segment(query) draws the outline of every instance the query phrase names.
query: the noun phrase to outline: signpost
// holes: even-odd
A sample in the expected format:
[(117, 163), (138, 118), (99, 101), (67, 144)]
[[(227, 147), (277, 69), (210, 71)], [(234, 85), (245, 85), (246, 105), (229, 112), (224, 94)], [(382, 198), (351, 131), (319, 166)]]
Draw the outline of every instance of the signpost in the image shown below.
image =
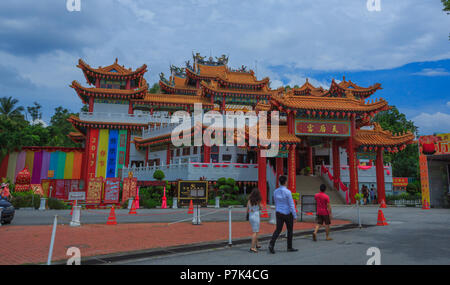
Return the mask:
[(194, 204), (200, 204), (203, 206), (207, 206), (208, 192), (208, 181), (178, 181), (178, 201), (180, 205), (188, 205), (191, 199)]

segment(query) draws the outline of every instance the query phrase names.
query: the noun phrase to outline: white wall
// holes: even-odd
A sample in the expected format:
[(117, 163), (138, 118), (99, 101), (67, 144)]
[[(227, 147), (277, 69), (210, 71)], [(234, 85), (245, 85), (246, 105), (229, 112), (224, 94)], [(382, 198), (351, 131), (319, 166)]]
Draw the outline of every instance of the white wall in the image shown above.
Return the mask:
[(94, 102), (94, 106), (93, 110), (94, 112), (107, 113), (123, 113), (127, 114), (129, 109), (129, 105), (127, 104), (114, 104), (102, 103), (98, 103)]

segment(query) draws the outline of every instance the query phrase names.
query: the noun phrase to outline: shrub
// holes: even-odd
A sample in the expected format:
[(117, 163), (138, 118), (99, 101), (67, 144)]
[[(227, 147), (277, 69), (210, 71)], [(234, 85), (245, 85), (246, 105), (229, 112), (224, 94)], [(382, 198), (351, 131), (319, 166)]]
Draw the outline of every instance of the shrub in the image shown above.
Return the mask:
[(406, 188), (406, 191), (410, 194), (416, 194), (414, 193), (418, 192), (418, 188), (417, 188), (416, 184), (412, 183), (409, 183)]
[(163, 171), (161, 170), (156, 170), (153, 175), (153, 178), (159, 181), (162, 181), (165, 177), (165, 175)]
[(11, 204), (16, 208), (27, 208), (32, 207), (36, 209), (38, 209), (40, 204), (40, 196), (29, 191), (30, 192), (15, 192), (11, 193)]
[(146, 208), (157, 208), (155, 207), (162, 205), (159, 202), (153, 199), (148, 199), (143, 201), (143, 206)]
[(66, 209), (70, 209), (71, 206), (67, 204), (63, 201), (53, 198), (49, 198), (48, 201), (48, 208), (51, 209), (59, 210)]

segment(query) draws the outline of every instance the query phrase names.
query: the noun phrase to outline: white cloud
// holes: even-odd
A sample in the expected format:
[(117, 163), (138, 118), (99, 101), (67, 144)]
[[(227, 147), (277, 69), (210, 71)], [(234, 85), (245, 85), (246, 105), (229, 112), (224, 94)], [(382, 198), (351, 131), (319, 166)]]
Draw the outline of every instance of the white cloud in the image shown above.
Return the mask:
[(414, 73), (414, 75), (427, 76), (449, 76), (450, 74), (450, 72), (443, 68), (424, 68), (426, 69), (422, 69), (420, 72)]
[(415, 123), (415, 125), (419, 127), (419, 134), (424, 135), (438, 133), (450, 132), (450, 114), (438, 112), (436, 113), (422, 113), (412, 119)]

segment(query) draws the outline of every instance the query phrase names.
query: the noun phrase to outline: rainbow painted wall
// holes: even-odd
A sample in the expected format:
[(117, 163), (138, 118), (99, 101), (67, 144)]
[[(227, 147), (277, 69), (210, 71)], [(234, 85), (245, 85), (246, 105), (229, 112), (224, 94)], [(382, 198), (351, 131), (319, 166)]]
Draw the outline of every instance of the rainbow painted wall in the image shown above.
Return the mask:
[(35, 148), (32, 150), (24, 150), (20, 152), (14, 152), (7, 155), (2, 161), (0, 165), (0, 178), (6, 177), (15, 184), (16, 175), (27, 166), (32, 178), (30, 183), (34, 184), (40, 184), (42, 179), (81, 179), (81, 175), (83, 155), (83, 149), (77, 149), (71, 148), (56, 150), (49, 149), (43, 148)]

